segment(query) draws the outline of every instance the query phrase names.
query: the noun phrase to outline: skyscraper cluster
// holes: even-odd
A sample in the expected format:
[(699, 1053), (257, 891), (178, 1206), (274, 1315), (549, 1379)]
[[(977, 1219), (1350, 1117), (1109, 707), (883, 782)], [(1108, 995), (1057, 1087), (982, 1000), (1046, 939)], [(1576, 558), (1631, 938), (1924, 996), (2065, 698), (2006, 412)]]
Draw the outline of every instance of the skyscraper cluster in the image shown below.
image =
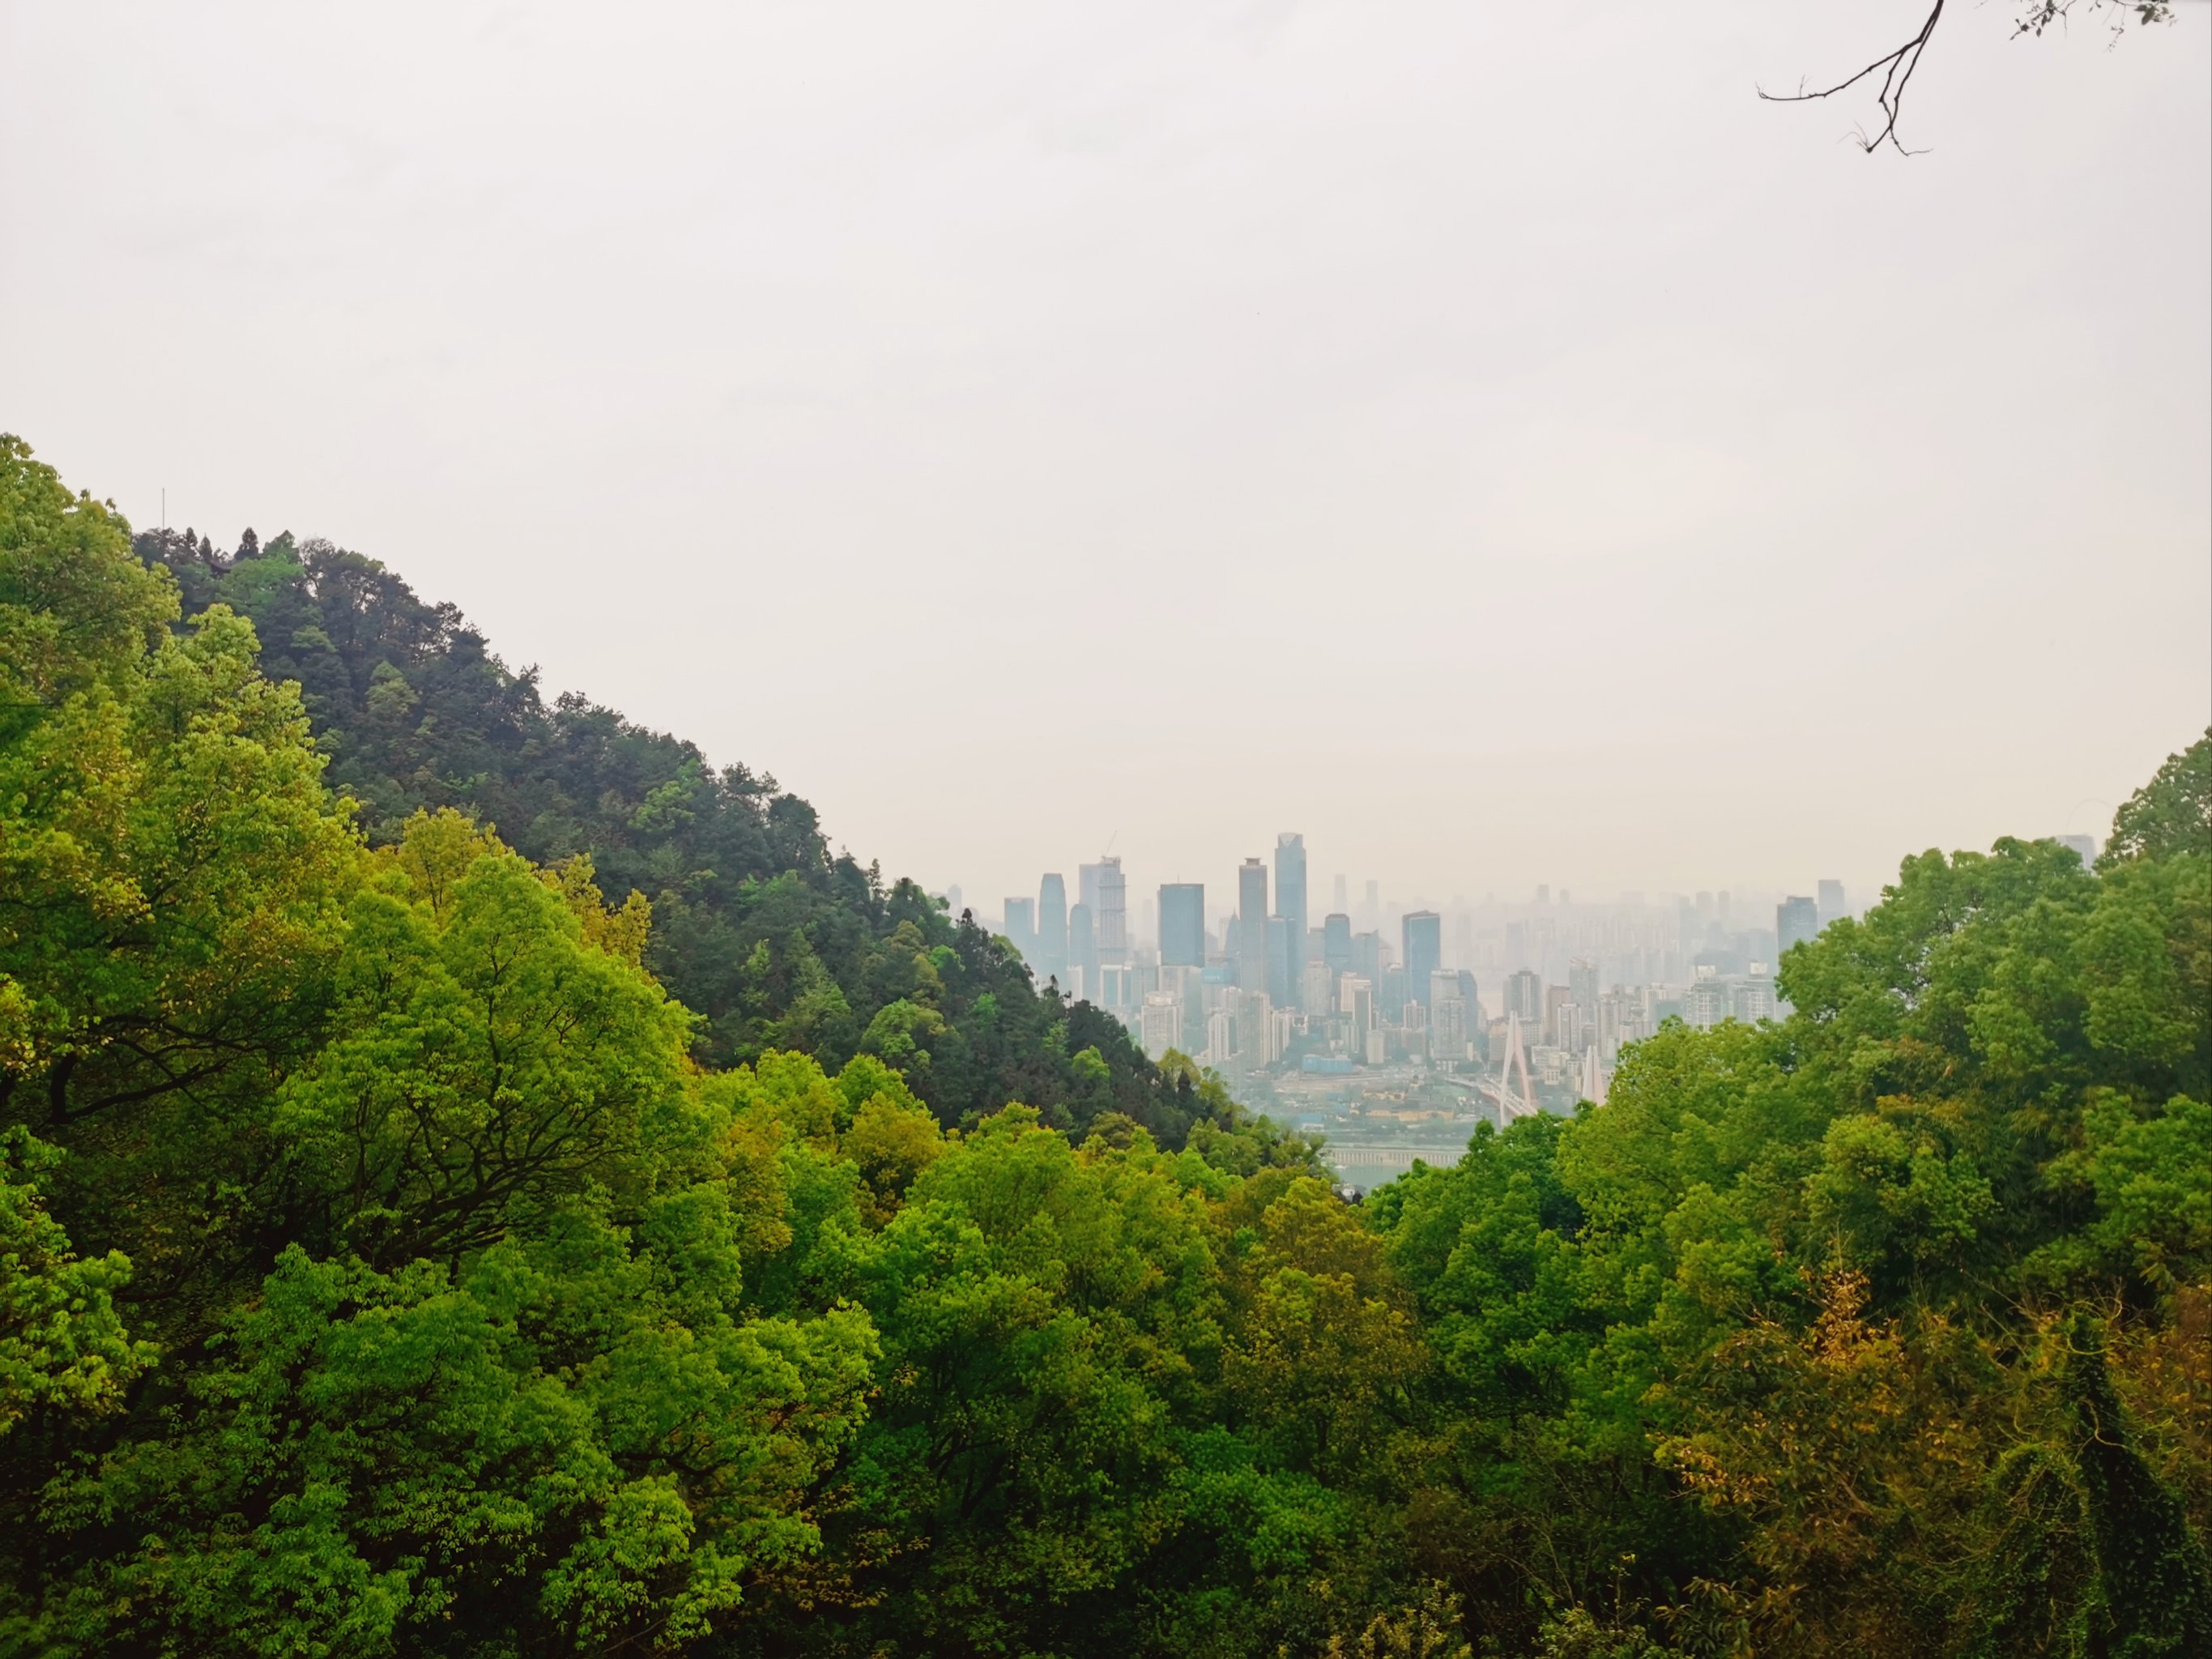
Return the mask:
[(1280, 1073), (1403, 1065), (1475, 1075), (1498, 1059), (1516, 1058), (1529, 1086), (1548, 1104), (1601, 1096), (1620, 1050), (1674, 1017), (1697, 1026), (1773, 1017), (1782, 1010), (1773, 975), (1783, 954), (1848, 911), (1841, 884), (1823, 879), (1813, 896), (1783, 896), (1770, 933), (1745, 895), (1705, 890), (1650, 904), (1637, 893), (1595, 905), (1540, 886), (1532, 902), (1384, 905), (1376, 881), (1365, 881), (1358, 909), (1348, 908), (1354, 886), (1341, 874), (1328, 883), (1334, 908), (1311, 915), (1307, 848), (1302, 834), (1283, 831), (1268, 852), (1243, 857), (1217, 912), (1203, 881), (1162, 883), (1148, 914), (1133, 915), (1121, 860), (1110, 854), (1079, 866), (1073, 903), (1063, 872), (1043, 874), (1036, 893), (1006, 899), (1002, 929), (1041, 981), (1117, 1015), (1154, 1057), (1176, 1048), (1247, 1083)]

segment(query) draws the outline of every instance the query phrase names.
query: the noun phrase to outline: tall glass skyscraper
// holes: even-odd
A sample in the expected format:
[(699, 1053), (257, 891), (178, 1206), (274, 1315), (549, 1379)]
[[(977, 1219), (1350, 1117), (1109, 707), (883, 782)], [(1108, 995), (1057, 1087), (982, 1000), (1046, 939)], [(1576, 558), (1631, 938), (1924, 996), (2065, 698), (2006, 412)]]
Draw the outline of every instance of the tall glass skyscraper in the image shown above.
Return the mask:
[(1302, 982), (1304, 964), (1307, 958), (1309, 920), (1306, 860), (1302, 833), (1281, 832), (1278, 836), (1275, 855), (1275, 914), (1289, 923), (1289, 971), (1292, 983)]
[(1848, 914), (1845, 890), (1841, 881), (1832, 878), (1822, 878), (1817, 883), (1819, 925), (1823, 928), (1831, 922)]
[(1543, 1018), (1543, 985), (1540, 976), (1534, 970), (1523, 969), (1506, 976), (1503, 991), (1504, 1013), (1518, 1016), (1526, 1024), (1539, 1024)]
[(1267, 954), (1268, 920), (1268, 872), (1264, 861), (1258, 858), (1246, 858), (1238, 871), (1236, 957), (1240, 987), (1253, 993), (1268, 992), (1271, 988)]
[(1425, 910), (1407, 913), (1401, 922), (1402, 963), (1408, 997), (1427, 1006), (1431, 994), (1431, 976), (1441, 965), (1441, 919), (1437, 912)]
[(1350, 943), (1350, 971), (1368, 981), (1370, 986), (1380, 982), (1382, 972), (1382, 946), (1379, 933), (1370, 930), (1354, 934)]
[(1104, 860), (1107, 869), (1101, 884), (1100, 908), (1095, 922), (1102, 951), (1110, 950), (1116, 963), (1127, 963), (1130, 947), (1127, 918), (1126, 882), (1118, 857)]
[(1809, 896), (1792, 896), (1784, 898), (1777, 908), (1777, 945), (1778, 952), (1786, 953), (1794, 945), (1812, 940), (1820, 932), (1822, 920), (1814, 899)]
[(1062, 981), (1062, 991), (1072, 1000), (1097, 1000), (1099, 995), (1099, 962), (1091, 909), (1080, 901), (1070, 908), (1068, 919), (1069, 941), (1069, 974)]
[(1025, 896), (1010, 896), (1005, 902), (1004, 933), (1028, 961), (1034, 957), (1036, 945), (1034, 919), (1034, 902)]
[(1094, 944), (1101, 965), (1127, 963), (1127, 940), (1126, 910), (1126, 881), (1118, 856), (1105, 855), (1097, 863), (1079, 866), (1081, 902), (1089, 908)]
[(1036, 967), (1040, 978), (1058, 977), (1064, 992), (1067, 988), (1069, 954), (1067, 900), (1064, 878), (1060, 873), (1046, 873), (1042, 879), (1036, 917)]
[(1203, 969), (1205, 962), (1204, 886), (1200, 884), (1164, 884), (1158, 889), (1160, 964), (1163, 968), (1186, 967)]

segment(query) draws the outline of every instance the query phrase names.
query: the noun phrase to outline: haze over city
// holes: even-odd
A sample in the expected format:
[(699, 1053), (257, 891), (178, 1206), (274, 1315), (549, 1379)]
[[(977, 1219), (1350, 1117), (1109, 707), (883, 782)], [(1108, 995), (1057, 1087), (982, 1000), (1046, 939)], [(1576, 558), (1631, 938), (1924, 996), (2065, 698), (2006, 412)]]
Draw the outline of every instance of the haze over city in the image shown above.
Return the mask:
[(1954, 15), (1918, 75), (1906, 137), (1929, 155), (1869, 161), (1844, 141), (1864, 109), (1754, 98), (1866, 55), (1863, 8), (1602, 4), (1569, 12), (1308, 4), (507, 10), (10, 6), (0, 20), (0, 165), (15, 226), (0, 244), (8, 420), (69, 475), (106, 480), (136, 525), (329, 536), (461, 606), (514, 663), (774, 775), (817, 805), (834, 842), (986, 906), (1114, 846), (1136, 888), (1229, 877), (1285, 828), (1306, 835), (1321, 883), (1340, 872), (1406, 902), (1737, 889), (1785, 895), (1826, 874), (1869, 896), (1910, 850), (2105, 827), (2113, 806), (2202, 721), (2209, 673), (2207, 13), (2112, 45), (2100, 27), (2017, 43), (2002, 9)]

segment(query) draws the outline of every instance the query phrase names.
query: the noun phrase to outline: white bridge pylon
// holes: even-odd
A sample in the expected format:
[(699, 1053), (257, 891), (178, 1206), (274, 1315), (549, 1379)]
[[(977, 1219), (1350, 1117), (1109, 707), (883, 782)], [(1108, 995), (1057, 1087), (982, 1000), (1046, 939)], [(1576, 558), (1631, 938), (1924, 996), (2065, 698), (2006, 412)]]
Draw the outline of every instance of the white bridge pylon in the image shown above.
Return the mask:
[[(1441, 1080), (1454, 1087), (1467, 1090), (1496, 1110), (1501, 1128), (1518, 1118), (1537, 1115), (1542, 1111), (1536, 1100), (1518, 1014), (1509, 1014), (1498, 1072), (1495, 1078), (1482, 1076), (1474, 1078), (1448, 1077)], [(1518, 1088), (1512, 1086), (1516, 1071)]]
[[(1517, 1012), (1508, 1015), (1508, 1028), (1497, 1079), (1482, 1079), (1477, 1086), (1498, 1109), (1501, 1128), (1518, 1118), (1539, 1114)], [(1517, 1070), (1519, 1088), (1513, 1087), (1513, 1074)]]

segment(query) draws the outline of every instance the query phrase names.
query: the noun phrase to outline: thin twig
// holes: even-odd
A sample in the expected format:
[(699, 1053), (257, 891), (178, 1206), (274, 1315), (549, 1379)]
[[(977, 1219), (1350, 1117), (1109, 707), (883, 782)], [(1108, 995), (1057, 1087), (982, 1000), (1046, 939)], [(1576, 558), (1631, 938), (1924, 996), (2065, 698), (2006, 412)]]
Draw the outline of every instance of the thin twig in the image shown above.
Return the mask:
[(1824, 89), (1808, 92), (1802, 87), (1794, 94), (1772, 94), (1757, 88), (1759, 97), (1768, 101), (1793, 102), (1822, 100), (1844, 91), (1879, 72), (1882, 77), (1878, 101), (1887, 118), (1883, 128), (1870, 139), (1860, 133), (1855, 141), (1869, 154), (1887, 142), (1901, 155), (1922, 153), (1906, 149), (1897, 137), (1897, 127), (1906, 88), (1944, 9), (1946, 0), (1935, 0), (1932, 8), (1917, 33), (1895, 50), (1878, 58), (1851, 76)]

